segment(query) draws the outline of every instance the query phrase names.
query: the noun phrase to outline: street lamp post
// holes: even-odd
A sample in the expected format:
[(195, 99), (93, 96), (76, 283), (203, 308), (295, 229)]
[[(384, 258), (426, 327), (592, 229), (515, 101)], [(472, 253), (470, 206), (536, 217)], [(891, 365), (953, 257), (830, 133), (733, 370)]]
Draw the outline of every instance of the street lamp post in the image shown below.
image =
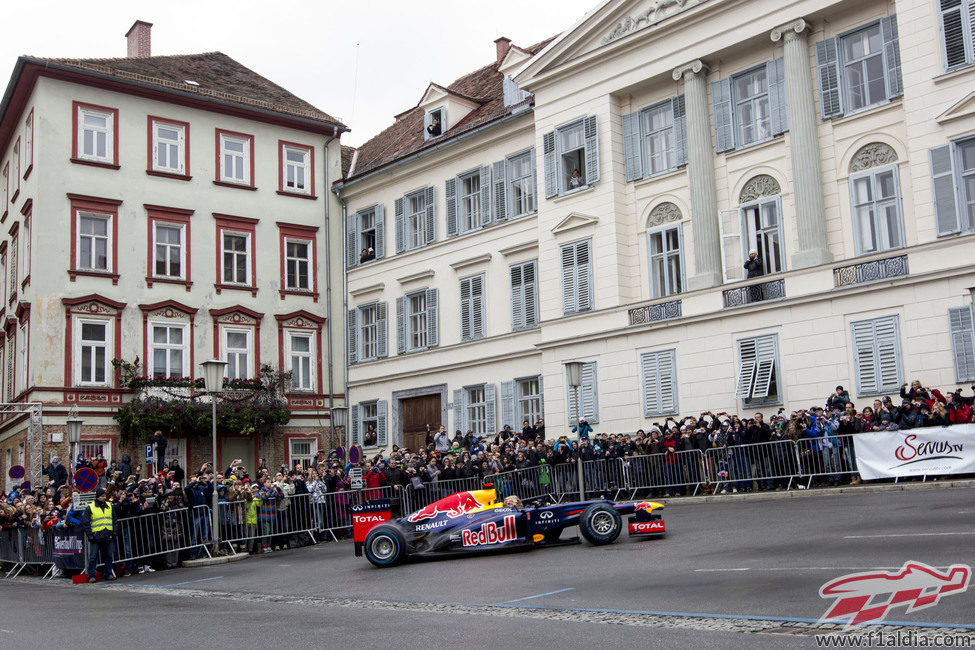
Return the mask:
[(219, 550), (220, 533), (219, 529), (218, 494), (216, 479), (218, 465), (217, 458), (217, 424), (216, 401), (218, 396), (223, 390), (224, 370), (227, 362), (215, 359), (211, 359), (202, 363), (206, 393), (211, 397), (212, 415), (212, 455), (213, 477), (212, 487), (213, 489), (211, 506), (212, 510), (212, 518), (211, 522), (212, 528), (213, 552), (215, 555)]
[[(579, 393), (579, 388), (582, 383), (582, 372), (584, 364), (582, 362), (574, 361), (565, 364), (568, 383), (570, 387), (574, 390), (576, 408), (575, 419), (577, 423), (581, 415), (581, 405)], [(583, 464), (581, 453), (577, 453), (577, 466), (580, 500), (585, 501), (585, 494), (583, 478)], [(579, 446), (581, 449), (581, 426), (579, 429)]]
[(83, 419), (75, 417), (69, 417), (66, 421), (67, 438), (69, 443), (70, 455), (68, 466), (71, 475), (73, 476), (75, 459), (77, 454), (77, 446), (80, 442)]
[(348, 407), (333, 407), (330, 411), (331, 425), (334, 433), (338, 434), (341, 430), (341, 436), (338, 444), (343, 444), (344, 440), (345, 429), (347, 424)]

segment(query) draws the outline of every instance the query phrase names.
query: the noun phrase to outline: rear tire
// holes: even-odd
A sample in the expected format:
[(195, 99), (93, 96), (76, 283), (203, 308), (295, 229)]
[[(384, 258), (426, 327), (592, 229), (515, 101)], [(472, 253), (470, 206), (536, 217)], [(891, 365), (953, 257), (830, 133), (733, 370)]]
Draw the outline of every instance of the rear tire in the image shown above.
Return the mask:
[(402, 562), (407, 555), (407, 551), (405, 539), (399, 530), (390, 526), (380, 526), (375, 528), (368, 534), (364, 543), (364, 553), (366, 557), (374, 566), (382, 568), (394, 566)]
[(603, 545), (612, 543), (618, 538), (622, 531), (622, 519), (613, 507), (602, 504), (593, 504), (586, 508), (581, 515), (579, 521), (580, 534), (589, 542), (594, 545)]

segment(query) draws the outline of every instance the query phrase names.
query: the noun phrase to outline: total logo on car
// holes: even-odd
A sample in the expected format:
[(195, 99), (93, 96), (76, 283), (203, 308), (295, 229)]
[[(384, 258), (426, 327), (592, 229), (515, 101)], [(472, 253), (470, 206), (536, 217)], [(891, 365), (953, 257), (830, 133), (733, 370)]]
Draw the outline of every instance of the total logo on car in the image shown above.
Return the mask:
[(464, 529), (461, 534), (463, 547), (468, 547), (500, 544), (512, 541), (518, 538), (515, 523), (515, 515), (504, 516), (501, 526), (492, 521), (483, 524), (477, 529)]

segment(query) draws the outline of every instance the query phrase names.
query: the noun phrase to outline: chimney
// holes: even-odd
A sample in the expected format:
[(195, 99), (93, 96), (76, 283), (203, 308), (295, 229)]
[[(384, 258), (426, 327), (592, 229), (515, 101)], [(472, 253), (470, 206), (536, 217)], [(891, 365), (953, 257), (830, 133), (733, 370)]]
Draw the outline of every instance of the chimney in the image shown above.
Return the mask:
[(150, 36), (152, 24), (141, 20), (136, 20), (126, 34), (127, 44), (127, 58), (147, 58), (151, 56)]
[(502, 36), (495, 40), (497, 56), (497, 63), (500, 64), (510, 50), (511, 43), (511, 39)]

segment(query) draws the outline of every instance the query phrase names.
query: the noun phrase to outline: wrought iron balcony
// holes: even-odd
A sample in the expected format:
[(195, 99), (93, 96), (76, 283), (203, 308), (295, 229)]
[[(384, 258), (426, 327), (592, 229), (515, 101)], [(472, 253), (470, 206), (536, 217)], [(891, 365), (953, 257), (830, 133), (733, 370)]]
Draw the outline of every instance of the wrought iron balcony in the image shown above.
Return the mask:
[(834, 268), (834, 287), (840, 287), (849, 286), (909, 275), (907, 254), (886, 258)]
[(682, 309), (680, 300), (674, 300), (635, 308), (629, 310), (629, 325), (636, 325), (645, 324), (682, 317)]
[(743, 306), (749, 304), (785, 298), (785, 288), (783, 278), (729, 289), (722, 291), (724, 308), (731, 308)]

